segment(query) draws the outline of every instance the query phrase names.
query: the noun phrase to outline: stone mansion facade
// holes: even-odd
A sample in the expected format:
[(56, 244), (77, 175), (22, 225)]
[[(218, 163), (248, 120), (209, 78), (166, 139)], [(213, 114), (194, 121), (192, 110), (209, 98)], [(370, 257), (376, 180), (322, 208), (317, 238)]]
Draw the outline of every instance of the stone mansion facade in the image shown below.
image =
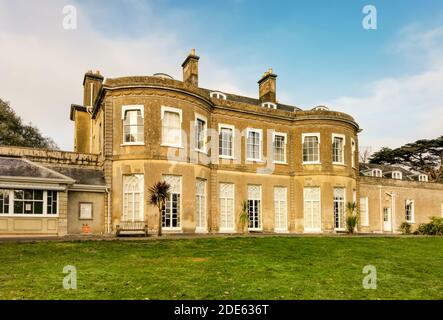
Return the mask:
[(252, 232), (301, 233), (331, 233), (345, 231), (346, 203), (355, 201), (361, 215), (357, 231), (367, 233), (396, 233), (401, 222), (408, 221), (415, 227), (433, 216), (443, 216), (443, 185), (427, 182), (426, 174), (410, 172), (400, 168), (360, 164), (358, 154), (358, 134), (361, 130), (355, 120), (349, 115), (320, 106), (306, 110), (277, 101), (276, 76), (270, 69), (258, 82), (258, 99), (198, 87), (198, 57), (193, 50), (183, 62), (183, 81), (178, 81), (165, 74), (104, 79), (100, 73), (90, 71), (85, 74), (83, 104), (71, 106), (70, 117), (74, 124), (74, 152), (8, 147), (0, 147), (0, 236), (37, 234), (46, 235), (61, 235), (88, 232), (96, 234), (115, 233), (117, 226), (123, 223), (144, 223), (152, 233), (158, 229), (158, 209), (149, 203), (149, 187), (163, 179), (171, 185), (171, 195), (162, 213), (163, 232), (204, 233), (235, 233), (240, 231), (239, 213), (245, 200), (248, 204), (249, 222), (248, 228)]

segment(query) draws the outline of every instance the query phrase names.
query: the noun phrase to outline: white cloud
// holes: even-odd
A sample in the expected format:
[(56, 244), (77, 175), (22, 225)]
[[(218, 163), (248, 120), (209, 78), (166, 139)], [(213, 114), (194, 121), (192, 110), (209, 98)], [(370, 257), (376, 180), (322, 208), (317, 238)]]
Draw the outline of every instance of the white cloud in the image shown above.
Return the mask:
[[(104, 35), (93, 22), (100, 16), (100, 8), (87, 8), (72, 2), (78, 8), (78, 30), (63, 30), (62, 25), (63, 16), (62, 9), (64, 4), (57, 1), (0, 1), (0, 41), (1, 45), (0, 56), (0, 97), (11, 102), (12, 106), (20, 116), (36, 125), (44, 134), (54, 138), (62, 149), (71, 150), (73, 143), (73, 126), (69, 118), (69, 107), (71, 103), (82, 103), (82, 85), (83, 75), (88, 69), (100, 70), (105, 77), (114, 77), (132, 75), (150, 75), (156, 72), (165, 72), (171, 74), (174, 78), (181, 79), (181, 63), (190, 49), (185, 39), (181, 39), (174, 31), (182, 28), (177, 22), (174, 29), (169, 28), (166, 33), (163, 26), (147, 4), (138, 5), (137, 10), (150, 23), (150, 27), (143, 36), (135, 37), (120, 36), (112, 38), (112, 32)], [(219, 64), (202, 62), (205, 69), (201, 71), (201, 78), (206, 78), (202, 85), (236, 92), (240, 91), (235, 83), (241, 83), (241, 79), (236, 79)], [(164, 16), (164, 21), (181, 21), (179, 16), (182, 12), (171, 12), (171, 20)], [(94, 17), (88, 16), (88, 12), (94, 12)]]
[(398, 54), (403, 56), (412, 64), (421, 63), (423, 70), (411, 75), (381, 79), (371, 84), (367, 95), (362, 97), (346, 96), (340, 97), (326, 104), (337, 107), (333, 108), (346, 112), (354, 116), (364, 130), (360, 137), (360, 146), (371, 146), (375, 149), (385, 146), (396, 147), (423, 138), (432, 138), (443, 135), (443, 27), (422, 31), (414, 27), (407, 27), (400, 33), (401, 39), (390, 47)]

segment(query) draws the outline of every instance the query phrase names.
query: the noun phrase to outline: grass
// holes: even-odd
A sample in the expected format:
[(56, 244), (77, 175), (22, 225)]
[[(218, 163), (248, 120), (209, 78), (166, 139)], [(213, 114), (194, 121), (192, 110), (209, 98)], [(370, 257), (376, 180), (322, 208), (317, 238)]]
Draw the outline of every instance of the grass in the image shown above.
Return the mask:
[[(443, 237), (259, 237), (249, 238), (245, 237), (217, 238), (175, 240), (131, 241), (36, 242), (30, 243), (0, 243), (0, 299), (443, 299)], [(377, 268), (377, 290), (362, 289), (363, 267), (370, 264)], [(64, 275), (62, 271), (65, 264), (77, 267), (77, 290), (65, 290), (62, 286)]]

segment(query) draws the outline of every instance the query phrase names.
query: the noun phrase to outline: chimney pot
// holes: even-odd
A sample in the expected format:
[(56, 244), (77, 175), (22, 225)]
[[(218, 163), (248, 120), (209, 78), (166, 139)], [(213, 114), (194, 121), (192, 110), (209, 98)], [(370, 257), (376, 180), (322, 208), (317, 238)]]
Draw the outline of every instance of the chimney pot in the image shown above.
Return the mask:
[(266, 102), (270, 102), (275, 103), (277, 102), (276, 95), (276, 81), (277, 75), (273, 73), (273, 72), (272, 68), (270, 68), (265, 72), (262, 77), (258, 82), (259, 86), (259, 99), (261, 103)]

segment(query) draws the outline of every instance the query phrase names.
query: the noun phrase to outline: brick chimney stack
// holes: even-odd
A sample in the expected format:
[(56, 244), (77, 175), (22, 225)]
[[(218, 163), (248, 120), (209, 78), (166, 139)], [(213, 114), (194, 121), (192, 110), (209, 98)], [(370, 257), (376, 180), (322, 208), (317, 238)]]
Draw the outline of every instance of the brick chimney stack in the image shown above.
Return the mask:
[(198, 87), (198, 64), (199, 56), (196, 55), (195, 50), (196, 49), (192, 49), (190, 53), (182, 64), (183, 72), (183, 82), (189, 84), (193, 86)]
[(93, 106), (95, 101), (102, 86), (103, 81), (104, 79), (102, 75), (101, 75), (99, 71), (94, 72), (90, 70), (84, 76), (83, 84), (84, 90), (84, 94), (83, 105), (88, 107), (92, 107)]
[(267, 72), (265, 72), (261, 79), (258, 81), (259, 87), (259, 99), (261, 103), (266, 102), (270, 102), (275, 103), (277, 102), (276, 97), (276, 81), (277, 75), (272, 72), (274, 71), (270, 68)]

